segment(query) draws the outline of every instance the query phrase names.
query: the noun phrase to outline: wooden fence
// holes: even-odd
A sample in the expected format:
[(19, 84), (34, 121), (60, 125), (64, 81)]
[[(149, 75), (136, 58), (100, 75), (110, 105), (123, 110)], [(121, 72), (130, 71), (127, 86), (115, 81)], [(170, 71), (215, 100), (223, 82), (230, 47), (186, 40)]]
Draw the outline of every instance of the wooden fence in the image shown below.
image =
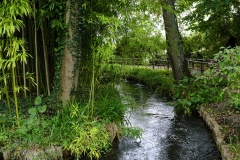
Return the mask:
[(201, 59), (188, 59), (188, 66), (190, 70), (192, 70), (197, 71), (202, 73), (211, 66), (215, 63), (212, 59), (207, 60)]
[[(170, 62), (168, 58), (166, 59), (157, 59), (149, 61), (145, 61), (141, 58), (120, 58), (122, 59), (112, 60), (109, 62), (112, 64), (121, 64), (126, 65), (141, 66), (150, 67), (154, 69), (171, 69), (171, 67)], [(212, 65), (214, 64), (214, 61), (212, 59), (208, 60), (200, 59), (188, 59), (188, 66), (190, 70), (190, 71), (195, 72), (203, 72)]]

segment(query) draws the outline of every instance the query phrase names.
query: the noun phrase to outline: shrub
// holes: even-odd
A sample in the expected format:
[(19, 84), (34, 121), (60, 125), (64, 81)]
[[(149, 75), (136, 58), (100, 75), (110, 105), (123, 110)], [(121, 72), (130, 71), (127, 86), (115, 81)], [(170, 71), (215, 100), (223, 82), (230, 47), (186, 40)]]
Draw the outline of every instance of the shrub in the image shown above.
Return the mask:
[(230, 106), (239, 111), (240, 109), (240, 93), (239, 95), (240, 87), (240, 46), (235, 48), (224, 48), (216, 54), (214, 56), (214, 64), (209, 68), (205, 71), (203, 75), (198, 77), (194, 80), (185, 79), (178, 84), (174, 86), (174, 97), (176, 109), (178, 111), (182, 110), (186, 113), (190, 113), (195, 110), (198, 109), (200, 105), (207, 104), (213, 102), (218, 102), (223, 100), (228, 97), (230, 98), (229, 103), (230, 101)]

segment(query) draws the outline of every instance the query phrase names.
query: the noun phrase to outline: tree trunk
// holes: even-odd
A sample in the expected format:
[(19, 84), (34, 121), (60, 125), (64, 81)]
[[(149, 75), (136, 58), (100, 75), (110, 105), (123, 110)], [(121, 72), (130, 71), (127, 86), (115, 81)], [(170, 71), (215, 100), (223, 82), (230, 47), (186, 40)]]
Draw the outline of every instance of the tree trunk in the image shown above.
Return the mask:
[[(76, 64), (78, 60), (77, 58), (73, 56), (72, 51), (76, 45), (70, 45), (77, 42), (73, 42), (73, 35), (76, 34), (72, 28), (74, 23), (72, 23), (73, 20), (74, 22), (74, 17), (70, 17), (73, 15), (77, 15), (77, 8), (78, 4), (77, 3), (75, 4), (73, 10), (72, 8), (70, 12), (70, 0), (68, 0), (66, 5), (67, 5), (66, 19), (66, 23), (69, 27), (68, 33), (69, 33), (68, 37), (66, 38), (66, 42), (67, 42), (65, 46), (64, 53), (62, 61), (61, 76), (61, 82), (62, 92), (61, 99), (63, 103), (63, 105), (66, 105), (70, 100), (70, 94), (73, 88), (74, 88), (75, 91), (78, 83), (78, 73), (79, 71), (77, 66), (76, 68)], [(74, 14), (71, 14), (71, 12), (74, 12)], [(70, 21), (71, 18), (71, 22)]]
[[(166, 35), (166, 39), (168, 47), (167, 53), (169, 57), (173, 73), (174, 79), (177, 80), (181, 80), (183, 76), (184, 75), (189, 76), (191, 75), (189, 71), (187, 66), (187, 62), (184, 56), (184, 52), (182, 47), (181, 44), (181, 38), (179, 30), (176, 16), (173, 12), (175, 9), (174, 4), (174, 0), (165, 0), (163, 6), (163, 14), (164, 24)], [(166, 8), (170, 7), (173, 10), (166, 9)]]

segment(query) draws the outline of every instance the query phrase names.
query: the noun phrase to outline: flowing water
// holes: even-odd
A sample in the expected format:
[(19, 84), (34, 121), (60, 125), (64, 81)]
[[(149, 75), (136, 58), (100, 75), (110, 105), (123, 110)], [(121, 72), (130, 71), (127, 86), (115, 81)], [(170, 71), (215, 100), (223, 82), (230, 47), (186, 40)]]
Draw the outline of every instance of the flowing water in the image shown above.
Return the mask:
[(120, 142), (114, 144), (110, 153), (100, 159), (104, 160), (221, 160), (221, 156), (214, 142), (211, 132), (208, 128), (203, 120), (197, 116), (188, 116), (184, 115), (178, 116), (174, 115), (173, 107), (164, 102), (159, 96), (149, 92), (147, 88), (141, 85), (124, 82), (117, 86), (121, 93), (122, 94), (131, 96), (138, 105), (139, 107), (126, 115), (133, 126), (140, 127), (143, 131), (142, 140), (125, 138), (121, 139)]

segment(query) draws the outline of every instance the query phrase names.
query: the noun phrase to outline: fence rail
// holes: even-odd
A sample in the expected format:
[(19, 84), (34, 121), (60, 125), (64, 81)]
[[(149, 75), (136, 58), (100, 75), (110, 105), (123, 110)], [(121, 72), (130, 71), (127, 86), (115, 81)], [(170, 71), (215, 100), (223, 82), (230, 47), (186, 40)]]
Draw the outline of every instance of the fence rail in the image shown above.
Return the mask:
[(199, 59), (188, 59), (188, 68), (191, 70), (196, 70), (201, 72), (202, 73), (211, 66), (215, 63), (214, 60), (210, 59), (209, 60)]
[[(150, 61), (144, 61), (144, 59), (140, 58), (120, 58), (122, 59), (112, 60), (109, 62), (112, 64), (121, 64), (128, 65), (141, 66), (150, 67), (154, 69), (171, 69), (170, 61), (167, 57), (167, 59), (157, 59)], [(203, 72), (212, 65), (214, 64), (214, 61), (211, 59), (207, 60), (203, 59), (188, 59), (188, 66), (190, 70), (190, 71), (195, 72)]]

